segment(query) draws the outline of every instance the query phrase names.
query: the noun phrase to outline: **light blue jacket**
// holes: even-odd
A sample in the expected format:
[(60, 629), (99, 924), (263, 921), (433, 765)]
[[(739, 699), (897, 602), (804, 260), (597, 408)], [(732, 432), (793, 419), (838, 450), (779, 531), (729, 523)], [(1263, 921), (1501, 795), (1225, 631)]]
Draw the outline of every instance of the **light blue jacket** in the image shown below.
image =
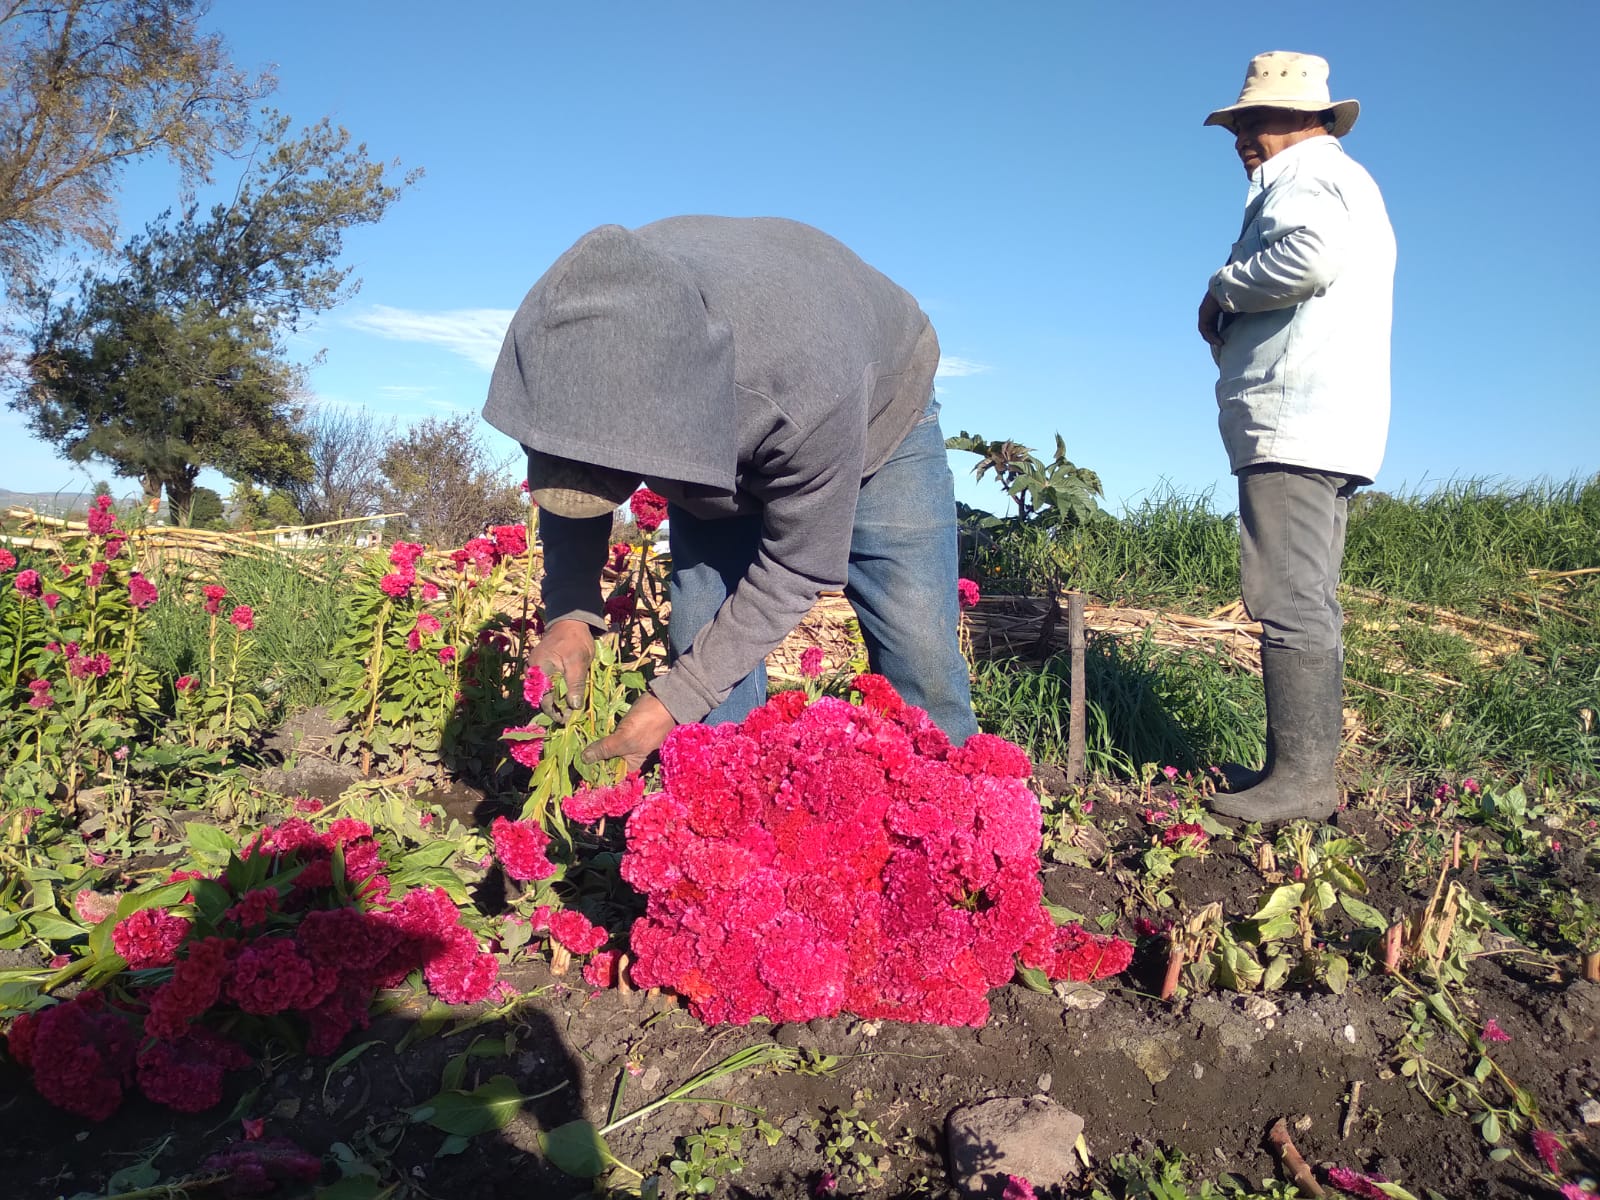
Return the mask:
[(1368, 483), (1375, 479), (1384, 455), (1390, 408), (1390, 346), (1395, 240), (1381, 195), (1370, 175), (1330, 136), (1315, 136), (1273, 156), (1252, 174), (1243, 229), (1227, 264), (1210, 278), (1210, 291), (1224, 311), (1220, 325), (1225, 345), (1213, 351), (1219, 368), (1219, 425), (1233, 472), (1261, 463), (1278, 463), (1351, 476)]

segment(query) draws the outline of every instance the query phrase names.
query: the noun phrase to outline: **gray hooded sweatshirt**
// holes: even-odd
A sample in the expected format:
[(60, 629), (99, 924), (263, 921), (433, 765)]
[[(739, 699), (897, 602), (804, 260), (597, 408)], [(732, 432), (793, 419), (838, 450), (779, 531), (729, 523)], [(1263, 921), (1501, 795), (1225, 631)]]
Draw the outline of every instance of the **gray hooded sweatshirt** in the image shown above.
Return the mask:
[[(679, 723), (701, 719), (799, 623), (822, 590), (844, 584), (860, 483), (888, 459), (926, 408), (939, 353), (933, 326), (912, 297), (837, 241), (809, 226), (782, 219), (685, 216), (640, 227), (603, 226), (582, 237), (534, 285), (513, 318), (492, 378), (484, 415), (487, 422), (531, 449), (638, 474), (669, 500), (704, 520), (761, 512), (764, 532), (757, 560), (692, 646), (650, 689)], [(572, 520), (541, 512), (539, 525), (546, 563), (543, 587), (547, 621), (579, 618), (602, 630), (600, 572), (607, 555), (611, 518)]]

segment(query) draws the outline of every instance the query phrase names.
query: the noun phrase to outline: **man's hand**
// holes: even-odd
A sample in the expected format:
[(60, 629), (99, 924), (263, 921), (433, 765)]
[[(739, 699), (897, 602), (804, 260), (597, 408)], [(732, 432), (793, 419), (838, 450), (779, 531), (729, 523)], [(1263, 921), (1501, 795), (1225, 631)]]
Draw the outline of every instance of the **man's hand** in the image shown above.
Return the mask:
[(608, 759), (623, 758), (629, 771), (640, 771), (646, 758), (660, 747), (676, 723), (664, 705), (653, 695), (647, 693), (632, 705), (612, 734), (586, 747), (581, 756), (585, 763), (597, 763)]
[(1198, 328), (1201, 336), (1211, 346), (1220, 348), (1224, 344), (1224, 340), (1218, 329), (1220, 319), (1224, 311), (1208, 288), (1198, 312)]
[(584, 621), (563, 619), (554, 622), (528, 656), (529, 666), (538, 666), (553, 683), (541, 701), (541, 711), (553, 720), (560, 721), (566, 716), (559, 711), (555, 679), (564, 679), (567, 708), (572, 711), (582, 707), (589, 669), (595, 654), (594, 633)]

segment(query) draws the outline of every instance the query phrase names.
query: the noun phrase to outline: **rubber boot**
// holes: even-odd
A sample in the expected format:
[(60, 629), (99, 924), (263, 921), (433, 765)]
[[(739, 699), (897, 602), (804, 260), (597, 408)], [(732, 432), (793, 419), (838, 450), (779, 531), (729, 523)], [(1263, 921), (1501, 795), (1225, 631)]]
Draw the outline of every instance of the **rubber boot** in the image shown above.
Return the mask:
[(1275, 825), (1295, 819), (1324, 820), (1334, 812), (1340, 799), (1334, 771), (1342, 728), (1342, 658), (1337, 652), (1321, 654), (1264, 646), (1262, 660), (1270, 747), (1272, 751), (1265, 776), (1257, 785), (1240, 792), (1215, 796), (1210, 805), (1215, 813), (1244, 821)]

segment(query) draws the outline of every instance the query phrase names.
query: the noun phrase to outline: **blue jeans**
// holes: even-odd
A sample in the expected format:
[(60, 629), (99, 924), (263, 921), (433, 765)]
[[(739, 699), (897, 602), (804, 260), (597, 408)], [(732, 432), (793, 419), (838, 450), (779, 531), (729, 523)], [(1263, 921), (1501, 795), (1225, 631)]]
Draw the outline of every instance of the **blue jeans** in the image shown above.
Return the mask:
[[(922, 708), (956, 745), (979, 730), (971, 706), (969, 668), (959, 649), (958, 568), (953, 479), (947, 460), (936, 400), (884, 465), (863, 483), (856, 507), (845, 592), (859, 620), (871, 670), (887, 677), (907, 702)], [(671, 659), (686, 651), (754, 562), (762, 534), (761, 514), (706, 521), (673, 506), (669, 507), (671, 550), (669, 649)], [(766, 699), (767, 681), (764, 663), (748, 674), (704, 721), (708, 724), (740, 720)]]

